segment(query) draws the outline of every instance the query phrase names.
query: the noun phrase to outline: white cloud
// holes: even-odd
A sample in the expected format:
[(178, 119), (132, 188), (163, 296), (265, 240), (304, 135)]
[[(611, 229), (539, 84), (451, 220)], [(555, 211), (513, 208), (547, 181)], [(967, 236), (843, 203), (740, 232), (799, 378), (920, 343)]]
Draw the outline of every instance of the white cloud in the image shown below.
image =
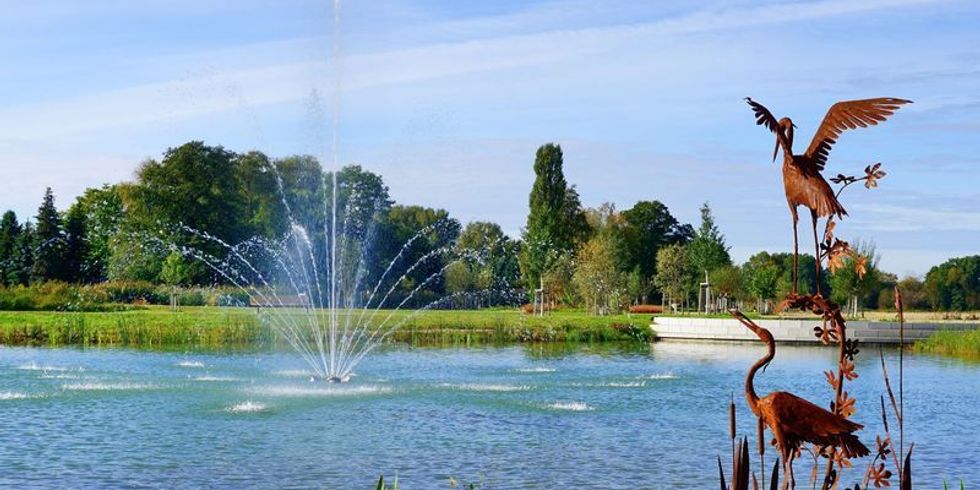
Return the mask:
[[(354, 55), (344, 58), (341, 67), (344, 90), (356, 90), (371, 87), (412, 83), (464, 74), (560, 62), (569, 58), (608, 51), (619, 45), (634, 45), (650, 37), (723, 30), (935, 3), (930, 0), (878, 0), (862, 2), (829, 0), (819, 2), (783, 4), (752, 8), (712, 9), (646, 23), (514, 35)], [(0, 115), (0, 133), (13, 140), (38, 140), (60, 135), (196, 117), (239, 108), (307, 99), (314, 87), (327, 92), (332, 75), (330, 63), (323, 61), (304, 61), (293, 63), (236, 69), (166, 81), (27, 106), (3, 109)], [(304, 39), (295, 44), (303, 45), (312, 40)]]

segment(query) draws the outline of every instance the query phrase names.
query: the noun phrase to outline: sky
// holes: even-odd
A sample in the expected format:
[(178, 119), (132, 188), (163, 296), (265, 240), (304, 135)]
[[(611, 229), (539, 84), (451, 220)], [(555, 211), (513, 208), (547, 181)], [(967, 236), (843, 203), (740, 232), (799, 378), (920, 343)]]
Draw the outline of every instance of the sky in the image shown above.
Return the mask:
[[(554, 141), (564, 148), (566, 177), (589, 207), (611, 202), (622, 211), (640, 200), (660, 200), (682, 221), (698, 225), (700, 204), (708, 200), (737, 262), (761, 250), (792, 250), (791, 220), (782, 190), (779, 164), (772, 164), (773, 135), (757, 126), (743, 98), (749, 96), (798, 124), (796, 150), (802, 153), (830, 104), (840, 100), (888, 96), (914, 100), (881, 126), (844, 133), (831, 154), (826, 174), (861, 174), (866, 165), (881, 161), (888, 174), (877, 189), (848, 188), (841, 199), (850, 214), (836, 229), (841, 238), (874, 242), (885, 271), (919, 275), (950, 257), (980, 253), (980, 6), (972, 1), (892, 0), (738, 1), (529, 0), (484, 2), (451, 0), (140, 0), (6, 2), (0, 23), (0, 207), (13, 209), (22, 217), (35, 215), (45, 187), (51, 186), (62, 209), (87, 187), (130, 180), (139, 164), (187, 141), (200, 140), (236, 151), (260, 150), (274, 157), (313, 153), (328, 167), (355, 163), (383, 175), (396, 202), (444, 208), (463, 222), (489, 219), (517, 237), (526, 219), (534, 153), (541, 144)], [(801, 229), (801, 250), (813, 250), (807, 227)]]

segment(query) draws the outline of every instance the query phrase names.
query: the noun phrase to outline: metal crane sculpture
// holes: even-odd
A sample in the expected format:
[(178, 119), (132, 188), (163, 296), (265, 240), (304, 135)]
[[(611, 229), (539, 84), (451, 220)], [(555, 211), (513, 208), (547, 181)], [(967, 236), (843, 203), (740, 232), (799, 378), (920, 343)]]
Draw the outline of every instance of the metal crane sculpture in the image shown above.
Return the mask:
[(816, 278), (816, 291), (819, 295), (820, 271), (820, 247), (817, 235), (817, 220), (822, 217), (831, 217), (835, 215), (841, 218), (847, 213), (828, 183), (821, 174), (826, 164), (830, 151), (844, 130), (876, 125), (891, 115), (903, 105), (912, 101), (896, 98), (878, 98), (838, 102), (829, 109), (805, 153), (795, 156), (792, 149), (795, 125), (788, 117), (777, 120), (767, 108), (750, 98), (745, 98), (755, 114), (757, 125), (763, 125), (776, 135), (776, 144), (773, 156), (774, 163), (779, 150), (783, 150), (784, 160), (782, 171), (785, 193), (792, 214), (794, 238), (794, 264), (792, 294), (797, 295), (798, 273), (798, 238), (797, 229), (798, 217), (797, 208), (802, 205), (810, 209), (812, 219), (815, 248)]
[(797, 451), (804, 442), (809, 442), (819, 446), (833, 446), (841, 448), (845, 457), (862, 457), (869, 454), (869, 450), (853, 433), (863, 426), (831, 412), (793, 394), (780, 391), (773, 392), (760, 399), (754, 388), (754, 378), (758, 370), (765, 369), (775, 356), (775, 342), (773, 336), (767, 329), (760, 327), (736, 310), (732, 310), (732, 314), (744, 325), (756, 334), (767, 346), (768, 352), (749, 369), (745, 382), (745, 392), (747, 403), (754, 414), (765, 422), (774, 435), (783, 465), (784, 488), (795, 488), (795, 482), (792, 469), (793, 460)]

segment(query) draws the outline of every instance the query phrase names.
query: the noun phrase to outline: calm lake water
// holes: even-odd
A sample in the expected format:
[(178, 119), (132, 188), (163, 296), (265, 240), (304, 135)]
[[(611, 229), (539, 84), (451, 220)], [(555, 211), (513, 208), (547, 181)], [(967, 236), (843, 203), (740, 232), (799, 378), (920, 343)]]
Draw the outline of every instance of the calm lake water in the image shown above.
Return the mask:
[[(450, 489), (450, 478), (491, 488), (717, 488), (716, 455), (728, 456), (727, 402), (734, 390), (741, 432), (755, 436), (754, 425), (741, 392), (745, 370), (764, 350), (759, 344), (660, 343), (640, 348), (609, 347), (391, 348), (365, 359), (351, 383), (341, 386), (312, 383), (301, 361), (287, 353), (177, 353), (115, 349), (0, 348), (0, 487), (77, 487), (372, 488), (379, 475), (399, 476), (401, 489)], [(975, 423), (980, 412), (980, 365), (946, 358), (911, 356), (906, 358), (906, 441), (915, 441), (914, 474), (917, 484), (939, 488), (943, 480), (980, 482), (980, 439)], [(821, 373), (834, 363), (833, 348), (784, 346), (756, 386), (761, 393), (784, 388), (826, 406), (832, 394)], [(878, 397), (884, 390), (877, 351), (867, 346), (858, 358), (859, 379), (847, 389), (858, 397), (857, 420), (867, 426), (859, 435), (870, 447), (881, 427)], [(868, 464), (865, 458), (848, 474), (853, 482)], [(892, 351), (885, 356), (897, 374), (897, 358)], [(797, 477), (810, 473), (801, 463)]]

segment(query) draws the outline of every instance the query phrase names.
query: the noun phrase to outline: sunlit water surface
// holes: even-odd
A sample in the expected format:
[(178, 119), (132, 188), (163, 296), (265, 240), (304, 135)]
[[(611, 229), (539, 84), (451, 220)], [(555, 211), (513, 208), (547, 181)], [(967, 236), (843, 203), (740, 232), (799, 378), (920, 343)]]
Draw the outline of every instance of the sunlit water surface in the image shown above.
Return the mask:
[[(0, 487), (81, 487), (372, 488), (380, 474), (399, 477), (401, 488), (450, 488), (450, 480), (497, 488), (714, 488), (717, 483), (715, 456), (727, 457), (727, 402), (733, 390), (740, 415), (739, 430), (754, 437), (755, 431), (741, 392), (745, 369), (764, 351), (758, 344), (660, 343), (647, 347), (388, 348), (365, 359), (349, 385), (310, 383), (310, 373), (289, 353), (179, 353), (109, 349), (0, 348)], [(975, 427), (980, 408), (980, 365), (945, 358), (914, 356), (905, 361), (906, 441), (915, 441), (914, 475), (917, 482), (932, 488), (948, 481), (980, 482), (980, 442)], [(757, 383), (760, 394), (773, 389), (789, 390), (824, 405), (832, 394), (821, 373), (834, 362), (833, 348), (781, 346), (776, 360)], [(867, 426), (860, 436), (870, 446), (881, 429), (879, 397), (884, 391), (877, 351), (866, 347), (858, 359), (859, 378), (847, 390), (859, 398), (857, 420)], [(855, 480), (868, 464), (864, 459), (848, 475)], [(886, 352), (894, 376), (898, 357)], [(810, 473), (801, 463), (797, 476)]]

